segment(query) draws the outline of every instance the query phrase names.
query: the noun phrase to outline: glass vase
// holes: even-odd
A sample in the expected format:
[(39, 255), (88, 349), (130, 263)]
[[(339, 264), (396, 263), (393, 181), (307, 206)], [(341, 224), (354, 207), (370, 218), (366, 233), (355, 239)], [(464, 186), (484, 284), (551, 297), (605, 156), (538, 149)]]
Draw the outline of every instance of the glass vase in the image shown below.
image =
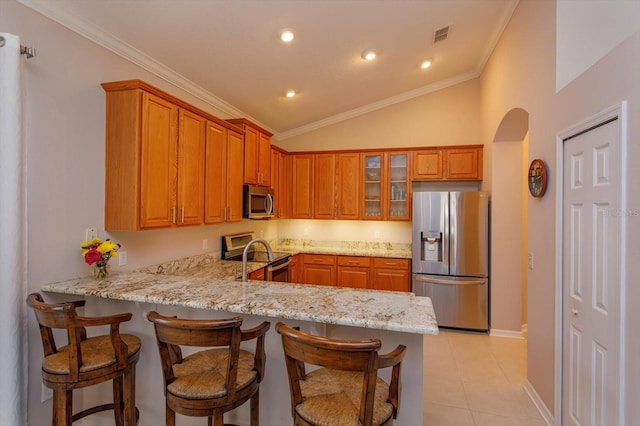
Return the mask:
[(110, 273), (109, 269), (108, 264), (101, 265), (95, 264), (93, 267), (93, 274), (95, 279), (103, 279), (108, 277)]

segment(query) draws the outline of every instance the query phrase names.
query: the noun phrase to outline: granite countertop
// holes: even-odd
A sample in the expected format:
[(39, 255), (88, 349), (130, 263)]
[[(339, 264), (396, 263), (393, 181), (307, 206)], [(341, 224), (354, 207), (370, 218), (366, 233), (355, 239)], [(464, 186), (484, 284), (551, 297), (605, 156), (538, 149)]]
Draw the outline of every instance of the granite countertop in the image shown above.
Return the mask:
[[(257, 281), (242, 282), (234, 279), (234, 270), (239, 267), (239, 262), (222, 261), (212, 256), (204, 255), (145, 268), (134, 272), (116, 273), (103, 280), (86, 277), (44, 285), (42, 291), (164, 305), (171, 305), (271, 317), (422, 334), (438, 334), (438, 328), (430, 298), (416, 296), (412, 293), (355, 289), (337, 287)], [(247, 269), (256, 269), (265, 265), (253, 261)]]
[(301, 253), (356, 256), (382, 257), (412, 259), (412, 249), (410, 244), (383, 242), (340, 241), (323, 241), (299, 239), (289, 239), (285, 238), (270, 242), (271, 247), (275, 251), (297, 254)]

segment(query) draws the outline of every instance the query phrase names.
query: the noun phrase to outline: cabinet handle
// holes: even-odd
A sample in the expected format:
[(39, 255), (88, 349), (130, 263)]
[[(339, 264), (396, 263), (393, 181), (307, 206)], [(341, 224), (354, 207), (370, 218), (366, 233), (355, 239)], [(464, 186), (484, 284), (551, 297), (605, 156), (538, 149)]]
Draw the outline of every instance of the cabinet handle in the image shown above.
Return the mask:
[(176, 224), (176, 207), (174, 207), (176, 206), (172, 207), (172, 223)]
[(229, 220), (232, 220), (232, 207), (229, 207)]
[(181, 223), (184, 224), (185, 210), (185, 209), (183, 206), (181, 209)]
[(227, 219), (226, 212), (227, 208), (225, 206), (223, 209), (223, 221), (226, 221)]

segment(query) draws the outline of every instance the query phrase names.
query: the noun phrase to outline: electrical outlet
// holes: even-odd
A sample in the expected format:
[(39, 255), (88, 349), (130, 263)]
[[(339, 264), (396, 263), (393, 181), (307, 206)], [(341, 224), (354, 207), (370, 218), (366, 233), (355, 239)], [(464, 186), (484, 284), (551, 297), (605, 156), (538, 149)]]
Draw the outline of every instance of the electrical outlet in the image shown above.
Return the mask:
[(85, 231), (85, 241), (88, 241), (94, 238), (98, 237), (98, 232), (97, 228), (93, 227), (89, 228), (86, 228)]
[(53, 390), (47, 387), (43, 384), (42, 383), (41, 394), (41, 402), (43, 403), (52, 398), (53, 396)]
[(202, 249), (205, 250), (208, 248), (208, 241), (207, 239), (203, 239), (202, 242)]
[(309, 234), (309, 230), (308, 228), (304, 228), (303, 234), (306, 236), (310, 235)]
[(528, 268), (531, 270), (535, 269), (534, 268), (534, 256), (533, 252), (528, 252)]
[(381, 234), (380, 231), (375, 231), (374, 233), (374, 237), (375, 239), (379, 239), (381, 238)]
[(121, 266), (125, 266), (127, 263), (127, 252), (125, 251), (118, 251), (118, 265)]

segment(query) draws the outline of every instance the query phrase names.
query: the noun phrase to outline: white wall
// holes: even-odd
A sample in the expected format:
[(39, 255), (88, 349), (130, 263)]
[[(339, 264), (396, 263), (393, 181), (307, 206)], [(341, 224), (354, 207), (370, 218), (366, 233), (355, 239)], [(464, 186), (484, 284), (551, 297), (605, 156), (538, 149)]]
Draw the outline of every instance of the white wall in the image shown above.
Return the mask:
[[(492, 188), (491, 211), (491, 308), (491, 323), (492, 333), (505, 330), (519, 332), (522, 328), (522, 284), (523, 280), (521, 264), (523, 256), (523, 205), (522, 168), (523, 140), (493, 142), (493, 149), (494, 179)], [(506, 299), (510, 303), (500, 303)]]
[[(547, 162), (551, 171), (555, 166), (555, 135), (553, 125), (555, 121), (554, 99), (555, 87), (555, 34), (553, 30), (555, 21), (555, 1), (521, 0), (481, 76), (481, 137), (491, 161), (496, 161), (494, 157), (495, 144), (491, 144), (505, 116), (515, 108), (521, 108), (529, 114), (529, 159), (540, 158)], [(554, 395), (554, 303), (553, 299), (555, 258), (553, 247), (554, 240), (555, 194), (552, 178), (546, 195), (540, 199), (529, 198), (528, 209), (528, 250), (535, 254), (535, 269), (527, 275), (528, 289), (527, 306), (528, 328), (528, 379), (549, 410), (553, 411)], [(496, 170), (501, 166), (496, 163), (489, 170)], [(499, 178), (494, 175), (493, 182)]]
[(559, 0), (557, 6), (557, 20), (556, 24), (557, 38), (557, 54), (556, 82), (557, 91), (561, 89), (604, 56), (615, 47), (640, 28), (640, 2), (636, 0)]

